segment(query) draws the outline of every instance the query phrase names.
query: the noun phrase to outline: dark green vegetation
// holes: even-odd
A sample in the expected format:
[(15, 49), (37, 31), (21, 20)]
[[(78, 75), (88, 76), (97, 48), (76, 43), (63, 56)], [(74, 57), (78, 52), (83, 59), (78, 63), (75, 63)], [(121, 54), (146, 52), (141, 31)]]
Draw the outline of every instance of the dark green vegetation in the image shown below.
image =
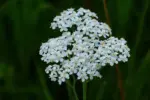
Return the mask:
[[(0, 66), (0, 100), (63, 100), (61, 99), (67, 100), (68, 96), (66, 87), (66, 83), (60, 86), (56, 83), (50, 81), (44, 71), (47, 65), (41, 61), (38, 53), (41, 43), (46, 41), (50, 38), (59, 36), (61, 33), (52, 30), (49, 28), (51, 20), (61, 11), (71, 7), (76, 8), (82, 7), (87, 8), (94, 12), (98, 14), (100, 21), (106, 22), (105, 12), (104, 11), (103, 0), (0, 0)], [(150, 46), (150, 0), (106, 0), (107, 2), (108, 11), (112, 30), (114, 36), (119, 37), (124, 37), (128, 41), (128, 45), (131, 49), (131, 56), (128, 63), (119, 63), (119, 69), (120, 69), (123, 88), (121, 91), (125, 96), (125, 100), (150, 100)], [(120, 90), (118, 84), (118, 77), (115, 66), (110, 68), (109, 66), (102, 69), (100, 74), (104, 75), (102, 79), (95, 79), (88, 83), (87, 94), (87, 100), (123, 100), (120, 94)], [(80, 100), (82, 100), (82, 86), (80, 82), (78, 82), (76, 87), (78, 95)]]

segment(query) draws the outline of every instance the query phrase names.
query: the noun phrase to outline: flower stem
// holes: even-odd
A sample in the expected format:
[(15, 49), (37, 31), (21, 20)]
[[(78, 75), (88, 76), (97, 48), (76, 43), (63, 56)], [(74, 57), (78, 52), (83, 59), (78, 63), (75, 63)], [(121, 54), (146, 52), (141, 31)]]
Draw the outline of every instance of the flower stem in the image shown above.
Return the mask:
[(77, 95), (75, 87), (76, 81), (75, 77), (73, 75), (73, 91), (75, 98), (75, 100), (79, 100)]
[(85, 82), (81, 83), (83, 84), (83, 100), (86, 100), (86, 96), (87, 88), (87, 83)]
[(69, 79), (68, 81), (67, 79), (66, 83), (67, 85), (66, 86), (68, 93), (69, 100), (72, 100), (73, 99), (72, 94), (73, 94), (72, 90), (72, 86)]
[[(70, 96), (73, 92), (74, 98), (75, 100), (79, 100), (77, 95), (75, 87), (76, 81), (75, 77), (73, 75), (73, 84), (71, 84), (70, 80), (68, 80), (66, 81), (67, 85), (67, 88), (69, 93), (67, 94), (69, 94), (69, 98), (71, 98), (71, 96)], [(72, 89), (72, 93), (70, 93), (71, 91), (69, 90)], [(69, 88), (70, 88), (71, 89), (69, 89)], [(71, 100), (72, 100), (73, 99), (71, 99)]]
[(79, 100), (76, 92), (75, 87), (73, 87), (73, 91), (75, 98), (75, 100)]
[(110, 25), (110, 20), (109, 16), (108, 11), (106, 0), (103, 0), (103, 3), (105, 15), (107, 24)]
[(118, 87), (120, 90), (121, 100), (125, 100), (124, 92), (122, 83), (121, 74), (120, 70), (119, 69), (118, 65), (116, 65), (116, 70), (118, 78)]

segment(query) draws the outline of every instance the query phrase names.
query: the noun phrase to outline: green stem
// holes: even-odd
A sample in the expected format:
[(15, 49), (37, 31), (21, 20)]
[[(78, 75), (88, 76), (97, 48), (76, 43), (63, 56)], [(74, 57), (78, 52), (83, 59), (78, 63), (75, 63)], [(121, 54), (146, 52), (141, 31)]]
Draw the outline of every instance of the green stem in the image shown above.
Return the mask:
[(86, 100), (86, 96), (87, 88), (87, 83), (85, 82), (83, 82), (83, 100)]
[(75, 89), (76, 80), (74, 76), (73, 77), (73, 91), (75, 98), (75, 100), (79, 100)]
[[(71, 99), (71, 95), (73, 92), (74, 98), (75, 100), (79, 100), (77, 95), (75, 87), (76, 81), (75, 77), (73, 75), (73, 84), (71, 84), (70, 80), (68, 80), (66, 81), (67, 85), (67, 88), (70, 100), (74, 99), (72, 97)], [(72, 92), (71, 90), (72, 88)]]
[(75, 98), (75, 100), (79, 100), (76, 92), (75, 87), (73, 87), (73, 91)]
[(73, 100), (72, 94), (73, 94), (72, 90), (72, 86), (69, 79), (68, 81), (67, 79), (66, 83), (67, 85), (66, 86), (68, 93), (69, 100)]

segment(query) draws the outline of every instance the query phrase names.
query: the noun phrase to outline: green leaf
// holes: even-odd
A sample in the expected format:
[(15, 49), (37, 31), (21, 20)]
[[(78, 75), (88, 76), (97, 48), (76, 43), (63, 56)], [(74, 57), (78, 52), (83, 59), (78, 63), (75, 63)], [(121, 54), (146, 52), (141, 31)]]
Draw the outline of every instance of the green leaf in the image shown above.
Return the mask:
[(117, 34), (116, 32), (117, 36), (124, 36), (126, 32), (126, 29), (127, 23), (129, 19), (131, 11), (131, 8), (133, 4), (132, 5), (133, 0), (116, 0), (117, 8), (117, 30), (116, 28)]
[(144, 0), (143, 2), (143, 6), (142, 10), (138, 15), (139, 19), (138, 17), (139, 20), (138, 21), (137, 32), (135, 40), (135, 45), (134, 45), (132, 49), (131, 47), (131, 59), (128, 64), (129, 64), (128, 68), (129, 66), (129, 74), (132, 74), (135, 67), (136, 59), (137, 51), (142, 38), (140, 37), (142, 37), (144, 22), (146, 13), (148, 9), (149, 4), (148, 1), (149, 0)]
[(125, 25), (127, 22), (128, 21), (130, 12), (132, 5), (133, 0), (116, 0), (117, 2), (117, 8), (118, 12), (117, 10), (118, 14), (118, 21), (119, 25)]
[(3, 63), (0, 63), (0, 80), (2, 77), (3, 79), (6, 73), (7, 65)]
[(126, 87), (127, 93), (127, 100), (140, 100), (138, 99), (141, 93), (141, 89), (143, 88), (145, 83), (149, 80), (150, 72), (149, 74), (150, 68), (150, 51), (149, 51), (144, 59), (137, 72), (137, 73), (132, 76), (129, 76), (131, 77), (127, 79), (126, 83), (127, 89)]
[(98, 91), (96, 96), (96, 100), (103, 100), (104, 91), (106, 86), (106, 83), (104, 82), (102, 83), (101, 83)]
[[(12, 26), (12, 34), (13, 40), (14, 48), (16, 48), (18, 63), (24, 74), (24, 77), (27, 78), (29, 74), (29, 69), (31, 57), (37, 54), (39, 52), (37, 52), (39, 48), (40, 39), (44, 37), (43, 35), (46, 35), (43, 33), (49, 34), (48, 32), (50, 31), (46, 30), (45, 32), (45, 30), (40, 33), (38, 31), (42, 29), (46, 25), (47, 29), (49, 29), (48, 23), (49, 19), (48, 16), (53, 16), (51, 15), (53, 14), (49, 14), (49, 11), (53, 11), (54, 7), (50, 4), (46, 4), (44, 0), (32, 0), (32, 3), (31, 0), (12, 0), (7, 6), (7, 12), (11, 20), (10, 23)], [(37, 29), (38, 24), (39, 20), (41, 17), (41, 12), (43, 12), (43, 11), (47, 11), (48, 12), (44, 12), (47, 16), (43, 16), (47, 18), (41, 20), (45, 23), (40, 24), (40, 28)]]
[(39, 81), (41, 85), (42, 90), (45, 96), (45, 99), (48, 100), (54, 100), (53, 97), (50, 92), (47, 84), (46, 85), (46, 80), (44, 76), (44, 72), (43, 74), (44, 71), (42, 69), (43, 65), (42, 67), (42, 63), (40, 63), (38, 59), (37, 62), (35, 59), (34, 63), (36, 67), (36, 71), (39, 79)]

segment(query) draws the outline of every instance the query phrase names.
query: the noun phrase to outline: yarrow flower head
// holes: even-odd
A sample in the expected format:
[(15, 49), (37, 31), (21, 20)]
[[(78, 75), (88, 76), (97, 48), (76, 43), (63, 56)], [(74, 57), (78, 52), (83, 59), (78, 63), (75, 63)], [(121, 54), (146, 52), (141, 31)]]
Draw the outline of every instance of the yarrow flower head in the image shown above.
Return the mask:
[(124, 38), (119, 39), (112, 36), (111, 35), (111, 31), (110, 27), (106, 24), (102, 22), (99, 22), (98, 19), (97, 15), (89, 10), (82, 8), (75, 10), (74, 11), (73, 7), (62, 12), (60, 15), (55, 17), (52, 22), (50, 27), (55, 30), (58, 29), (62, 32), (62, 35), (56, 38), (52, 38), (50, 39), (46, 42), (41, 45), (39, 53), (43, 57), (40, 59), (48, 64), (49, 64), (45, 71), (49, 76), (51, 80), (52, 81), (56, 81), (60, 84), (70, 78), (71, 75), (76, 75), (78, 80), (79, 79), (83, 82), (89, 79), (93, 80), (93, 77), (102, 77), (99, 71), (103, 66), (108, 65), (113, 66), (114, 64), (118, 64), (118, 62), (127, 62), (130, 56), (129, 52), (130, 50), (126, 44), (126, 42)]

